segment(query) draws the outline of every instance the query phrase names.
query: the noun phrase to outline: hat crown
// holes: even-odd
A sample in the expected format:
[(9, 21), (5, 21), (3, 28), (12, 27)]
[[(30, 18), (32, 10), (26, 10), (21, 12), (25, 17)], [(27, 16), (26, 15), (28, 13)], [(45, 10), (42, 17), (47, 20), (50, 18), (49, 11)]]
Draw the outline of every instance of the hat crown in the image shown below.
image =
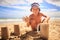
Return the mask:
[(39, 6), (39, 4), (35, 2), (31, 4), (32, 8), (34, 6)]

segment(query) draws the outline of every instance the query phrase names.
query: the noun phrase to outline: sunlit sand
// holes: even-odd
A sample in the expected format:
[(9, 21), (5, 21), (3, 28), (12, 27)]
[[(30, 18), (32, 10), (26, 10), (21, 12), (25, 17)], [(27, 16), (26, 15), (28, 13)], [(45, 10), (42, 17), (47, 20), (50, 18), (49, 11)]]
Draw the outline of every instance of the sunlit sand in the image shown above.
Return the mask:
[[(0, 23), (0, 37), (1, 35), (1, 27), (8, 27), (8, 31), (9, 35), (10, 38), (10, 33), (13, 32), (14, 32), (14, 25), (19, 25), (20, 33), (20, 35), (22, 35), (26, 33), (27, 32), (28, 32), (32, 30), (31, 27), (27, 27), (26, 22), (25, 22), (20, 19), (12, 19), (2, 20), (1, 18)], [(59, 39), (60, 35), (60, 19), (53, 19), (49, 20), (49, 24), (48, 22), (49, 26), (49, 35), (48, 33), (49, 37), (49, 40), (59, 40), (60, 38)]]

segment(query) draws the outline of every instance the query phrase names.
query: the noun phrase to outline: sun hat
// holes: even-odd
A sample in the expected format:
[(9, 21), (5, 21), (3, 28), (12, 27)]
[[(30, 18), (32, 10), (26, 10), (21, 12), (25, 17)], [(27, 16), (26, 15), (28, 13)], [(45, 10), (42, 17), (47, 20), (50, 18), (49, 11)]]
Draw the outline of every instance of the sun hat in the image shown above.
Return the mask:
[(31, 4), (31, 7), (35, 7), (34, 6), (39, 8), (40, 5), (37, 3), (35, 2)]

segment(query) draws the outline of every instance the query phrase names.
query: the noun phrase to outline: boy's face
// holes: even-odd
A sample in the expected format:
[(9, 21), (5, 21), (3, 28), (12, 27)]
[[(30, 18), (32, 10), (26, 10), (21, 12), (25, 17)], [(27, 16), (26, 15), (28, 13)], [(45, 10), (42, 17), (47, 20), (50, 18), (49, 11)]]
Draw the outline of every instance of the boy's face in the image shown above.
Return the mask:
[(39, 8), (35, 6), (32, 7), (32, 12), (36, 14), (37, 13), (39, 12)]

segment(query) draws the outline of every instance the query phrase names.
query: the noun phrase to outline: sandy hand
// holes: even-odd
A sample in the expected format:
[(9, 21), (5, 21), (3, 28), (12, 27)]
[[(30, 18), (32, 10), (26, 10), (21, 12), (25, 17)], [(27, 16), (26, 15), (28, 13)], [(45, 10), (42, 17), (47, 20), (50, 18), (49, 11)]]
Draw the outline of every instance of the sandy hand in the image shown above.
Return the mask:
[(23, 19), (25, 22), (29, 22), (29, 18), (26, 16), (27, 17), (23, 17)]

